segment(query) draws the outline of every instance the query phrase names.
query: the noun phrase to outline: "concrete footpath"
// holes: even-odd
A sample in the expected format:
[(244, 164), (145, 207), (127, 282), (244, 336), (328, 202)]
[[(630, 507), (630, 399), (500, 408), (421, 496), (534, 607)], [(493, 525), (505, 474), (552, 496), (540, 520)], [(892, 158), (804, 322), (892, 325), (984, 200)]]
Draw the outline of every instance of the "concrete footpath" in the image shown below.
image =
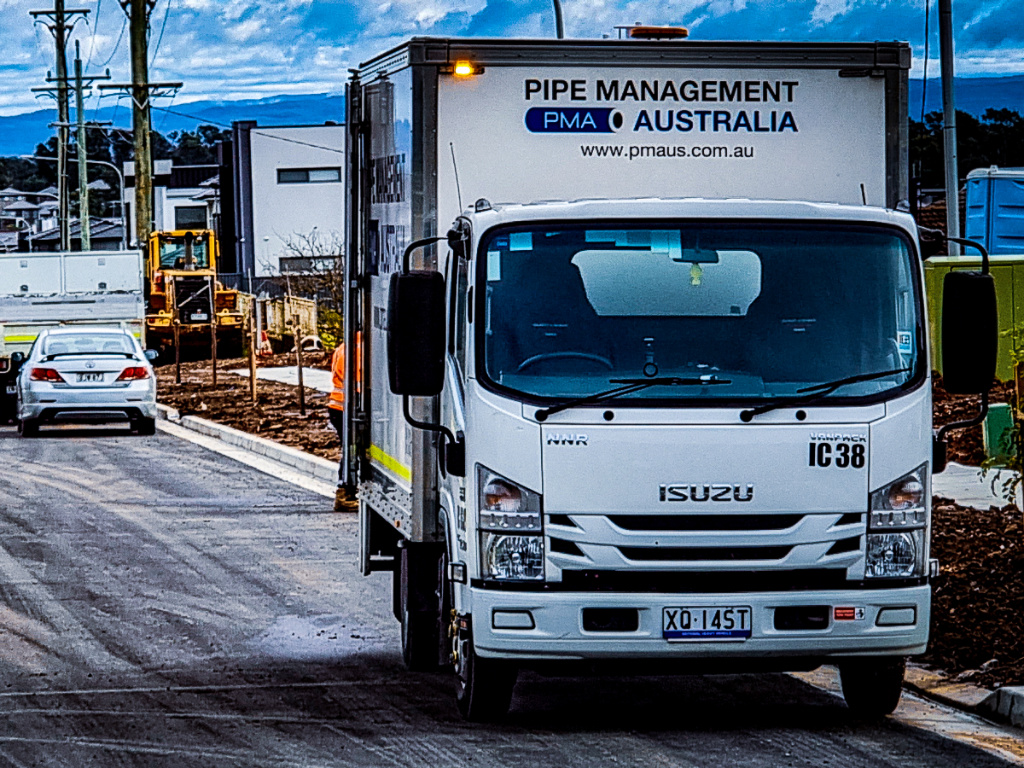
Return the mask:
[[(932, 479), (933, 495), (951, 499), (964, 506), (987, 509), (991, 506), (1002, 508), (1009, 503), (1003, 495), (1002, 486), (1013, 475), (1007, 470), (990, 470), (984, 473), (977, 467), (962, 465), (951, 461), (942, 473), (934, 475)], [(1015, 502), (1018, 508), (1024, 509), (1021, 496), (1021, 488), (1018, 486)]]
[[(277, 382), (297, 386), (298, 382), (298, 366), (285, 366), (283, 367), (275, 367), (257, 368), (257, 379)], [(329, 393), (333, 390), (332, 381), (333, 377), (330, 371), (303, 366), (303, 386), (322, 392)], [(249, 369), (233, 369), (227, 372), (249, 379)]]
[[(181, 416), (175, 409), (159, 405), (158, 429), (202, 446), (287, 482), (333, 499), (336, 487), (337, 465), (333, 462), (278, 443), (194, 416)], [(970, 684), (951, 681), (921, 666), (910, 665), (907, 672), (906, 688), (922, 697), (1005, 724), (1024, 728), (1024, 687), (1005, 687), (993, 691)], [(992, 488), (992, 475), (983, 481), (977, 468), (951, 464), (949, 469), (932, 480), (935, 495), (956, 499), (959, 503), (972, 506), (1006, 505)], [(813, 674), (797, 676), (822, 688)]]

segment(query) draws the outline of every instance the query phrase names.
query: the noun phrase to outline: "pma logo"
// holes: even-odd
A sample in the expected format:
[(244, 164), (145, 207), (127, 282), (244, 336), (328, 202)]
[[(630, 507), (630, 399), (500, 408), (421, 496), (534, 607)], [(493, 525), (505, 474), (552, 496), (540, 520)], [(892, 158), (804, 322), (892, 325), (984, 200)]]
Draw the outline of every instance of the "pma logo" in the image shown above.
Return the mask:
[(550, 107), (533, 107), (526, 112), (525, 123), (528, 130), (535, 133), (612, 133), (618, 131), (623, 125), (623, 114), (610, 108)]

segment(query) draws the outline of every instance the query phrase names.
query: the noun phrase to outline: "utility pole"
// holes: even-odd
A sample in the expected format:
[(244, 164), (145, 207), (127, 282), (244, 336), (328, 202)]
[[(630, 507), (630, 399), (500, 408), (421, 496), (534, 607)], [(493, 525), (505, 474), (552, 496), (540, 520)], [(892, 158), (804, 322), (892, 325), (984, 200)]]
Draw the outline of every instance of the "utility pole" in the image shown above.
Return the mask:
[(70, 250), (69, 194), (67, 172), (68, 139), (69, 131), (68, 78), (66, 54), (66, 38), (78, 19), (85, 17), (90, 11), (86, 9), (66, 10), (64, 0), (54, 0), (54, 9), (31, 11), (29, 13), (37, 23), (41, 19), (54, 36), (56, 52), (56, 73), (58, 113), (57, 133), (58, 145), (58, 213), (60, 232), (61, 251)]
[[(79, 194), (79, 213), (81, 240), (81, 250), (86, 251), (91, 250), (90, 218), (87, 164), (87, 150), (86, 127), (84, 104), (84, 88), (91, 85), (93, 81), (101, 79), (110, 79), (109, 70), (106, 75), (83, 77), (79, 43), (76, 39), (75, 78), (77, 135), (76, 139), (78, 166)], [(96, 122), (89, 125), (98, 125)]]
[(76, 141), (78, 165), (79, 199), (80, 245), (82, 251), (91, 250), (90, 216), (88, 186), (86, 134), (84, 114), (83, 77), (79, 43), (76, 39), (75, 48), (75, 79), (77, 132)]
[[(954, 90), (954, 54), (951, 0), (938, 0), (943, 114), (944, 164), (945, 172), (947, 237), (960, 237), (959, 188), (955, 97)], [(959, 256), (961, 252), (959, 243), (948, 242), (948, 255)]]
[(154, 222), (153, 185), (150, 102), (153, 97), (173, 92), (181, 87), (182, 83), (150, 83), (148, 72), (148, 35), (150, 14), (157, 0), (117, 0), (129, 18), (130, 51), (132, 82), (128, 84), (113, 84), (99, 87), (128, 91), (132, 98), (133, 110), (134, 166), (135, 189), (136, 247), (146, 250)]

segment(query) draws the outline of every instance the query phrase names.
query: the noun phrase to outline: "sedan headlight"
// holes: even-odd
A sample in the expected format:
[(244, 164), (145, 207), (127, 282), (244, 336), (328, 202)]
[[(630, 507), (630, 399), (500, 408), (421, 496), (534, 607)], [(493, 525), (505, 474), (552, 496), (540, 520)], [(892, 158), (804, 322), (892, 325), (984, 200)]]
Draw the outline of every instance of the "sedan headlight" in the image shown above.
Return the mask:
[(544, 541), (542, 533), (542, 508), (540, 495), (478, 465), (477, 470), (479, 524), (483, 578), (502, 581), (525, 580), (544, 580)]
[(869, 521), (866, 539), (866, 554), (865, 575), (869, 578), (906, 578), (923, 576), (928, 517), (927, 464), (922, 466), (870, 494)]

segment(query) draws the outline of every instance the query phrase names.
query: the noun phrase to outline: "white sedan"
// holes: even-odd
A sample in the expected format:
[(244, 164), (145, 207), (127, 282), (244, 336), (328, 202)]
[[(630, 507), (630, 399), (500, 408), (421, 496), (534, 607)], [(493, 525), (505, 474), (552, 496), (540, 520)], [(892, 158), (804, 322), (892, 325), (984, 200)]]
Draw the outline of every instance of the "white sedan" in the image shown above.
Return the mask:
[(20, 434), (24, 437), (37, 436), (41, 424), (129, 421), (136, 434), (154, 435), (157, 410), (155, 377), (150, 361), (155, 352), (143, 350), (137, 340), (129, 331), (116, 327), (68, 327), (45, 330), (38, 336), (21, 369), (17, 385), (17, 415)]

